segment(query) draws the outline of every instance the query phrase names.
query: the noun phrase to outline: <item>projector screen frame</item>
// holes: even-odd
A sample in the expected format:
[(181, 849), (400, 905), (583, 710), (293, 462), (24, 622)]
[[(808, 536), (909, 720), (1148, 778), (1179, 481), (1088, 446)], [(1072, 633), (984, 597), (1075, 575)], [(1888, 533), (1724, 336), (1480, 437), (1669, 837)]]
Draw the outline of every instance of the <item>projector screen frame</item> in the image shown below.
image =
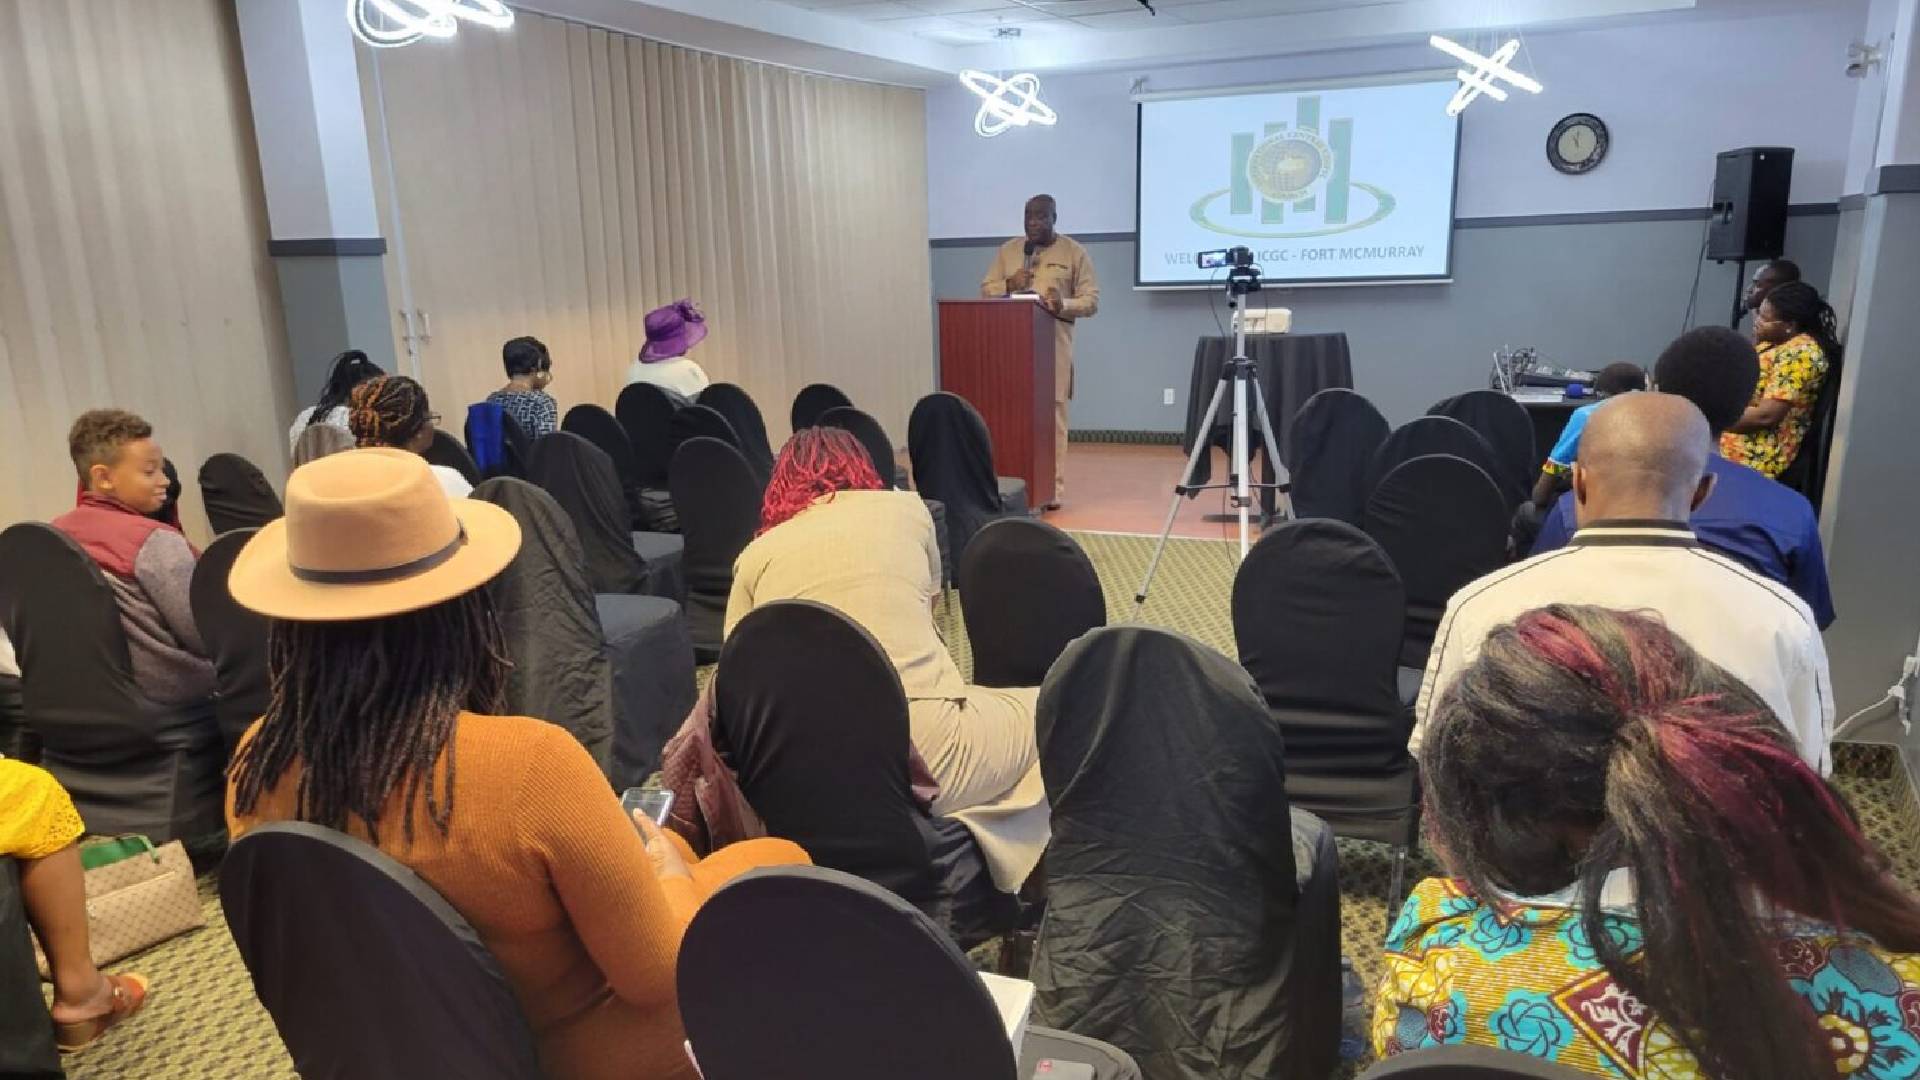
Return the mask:
[[(1152, 102), (1200, 98), (1246, 96), (1255, 94), (1305, 92), (1315, 90), (1396, 85), (1454, 80), (1458, 74), (1448, 67), (1273, 83), (1144, 92), (1131, 95), (1136, 108), (1135, 139), (1135, 209), (1133, 290), (1143, 292), (1180, 292), (1218, 288), (1215, 282), (1145, 282), (1141, 280), (1140, 242), (1142, 209), (1144, 105)], [(1464, 113), (1451, 118), (1455, 124), (1454, 155), (1450, 193), (1446, 269), (1441, 275), (1408, 277), (1404, 275), (1372, 277), (1326, 278), (1263, 282), (1269, 290), (1452, 284), (1458, 216), (1459, 176)]]

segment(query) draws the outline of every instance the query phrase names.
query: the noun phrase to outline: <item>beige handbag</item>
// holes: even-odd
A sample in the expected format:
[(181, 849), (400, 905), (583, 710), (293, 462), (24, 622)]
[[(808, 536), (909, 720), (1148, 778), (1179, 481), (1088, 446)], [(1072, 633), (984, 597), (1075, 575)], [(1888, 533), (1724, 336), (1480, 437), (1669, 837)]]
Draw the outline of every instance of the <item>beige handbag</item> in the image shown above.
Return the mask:
[[(182, 844), (176, 840), (156, 848), (143, 837), (110, 839), (106, 842), (125, 845), (130, 841), (140, 849), (126, 857), (84, 871), (91, 957), (96, 965), (105, 965), (204, 925), (205, 918), (190, 861)], [(41, 978), (50, 978), (47, 961), (36, 938), (35, 950)]]

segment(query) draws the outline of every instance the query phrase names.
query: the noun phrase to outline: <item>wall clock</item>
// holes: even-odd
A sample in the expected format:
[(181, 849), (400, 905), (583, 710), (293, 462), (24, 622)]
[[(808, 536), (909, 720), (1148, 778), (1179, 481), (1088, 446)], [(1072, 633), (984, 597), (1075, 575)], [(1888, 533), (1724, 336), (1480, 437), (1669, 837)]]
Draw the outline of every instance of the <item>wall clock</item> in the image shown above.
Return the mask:
[(1609, 129), (1599, 117), (1588, 113), (1574, 113), (1560, 120), (1551, 130), (1546, 141), (1546, 151), (1549, 162), (1556, 170), (1569, 175), (1583, 174), (1598, 166), (1606, 158), (1610, 143)]

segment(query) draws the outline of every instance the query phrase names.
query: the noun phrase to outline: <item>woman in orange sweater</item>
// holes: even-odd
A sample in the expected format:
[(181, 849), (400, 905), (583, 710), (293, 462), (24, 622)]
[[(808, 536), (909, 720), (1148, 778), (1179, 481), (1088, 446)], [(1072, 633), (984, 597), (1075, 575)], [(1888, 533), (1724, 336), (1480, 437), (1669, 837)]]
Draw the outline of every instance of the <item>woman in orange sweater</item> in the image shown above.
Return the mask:
[(484, 585), (512, 560), (520, 531), (508, 513), (483, 502), (446, 499), (422, 458), (396, 450), (357, 450), (330, 456), (298, 469), (288, 481), (285, 517), (263, 528), (238, 557), (228, 583), (237, 601), (274, 619), (269, 645), (274, 700), (238, 750), (227, 795), (229, 826), (236, 838), (257, 824), (294, 818), (338, 829), (368, 841), (418, 872), (469, 921), (501, 964), (539, 1041), (544, 1070), (554, 1078), (691, 1077), (674, 992), (677, 951), (683, 930), (706, 894), (753, 866), (806, 862), (800, 848), (780, 840), (736, 844), (703, 861), (648, 822), (630, 820), (586, 751), (562, 729), (534, 719), (498, 716), (509, 664)]

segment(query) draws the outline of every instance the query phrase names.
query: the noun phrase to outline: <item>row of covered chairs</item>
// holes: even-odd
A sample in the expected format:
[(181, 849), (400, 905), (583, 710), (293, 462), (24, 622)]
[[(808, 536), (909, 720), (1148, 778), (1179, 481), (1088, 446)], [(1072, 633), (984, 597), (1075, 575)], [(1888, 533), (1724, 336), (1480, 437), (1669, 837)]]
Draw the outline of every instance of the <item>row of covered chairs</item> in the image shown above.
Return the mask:
[[(713, 895), (689, 926), (680, 948), (676, 995), (692, 1055), (707, 1080), (747, 1080), (792, 1075), (878, 1080), (900, 1075), (903, 1061), (923, 1080), (1016, 1080), (1063, 1074), (1073, 1064), (1094, 1080), (1140, 1080), (1142, 1068), (1127, 1051), (1095, 1038), (1029, 1023), (1013, 1044), (1001, 1008), (967, 959), (921, 911), (859, 878), (817, 866), (752, 871)], [(535, 1080), (540, 1074), (532, 1033), (497, 961), (462, 917), (416, 873), (357, 839), (303, 822), (262, 826), (235, 844), (221, 877), (222, 901), (241, 956), (302, 1077), (454, 1075), (482, 1080)], [(1371, 1067), (1365, 1080), (1568, 1080), (1581, 1074), (1536, 1057), (1475, 1046), (1452, 1046), (1408, 1053)], [(26, 954), (24, 919), (6, 923)], [(51, 1061), (47, 1046), (18, 1048)], [(10, 898), (9, 882), (0, 880), (0, 906)]]
[(1458, 588), (1499, 567), (1507, 558), (1512, 511), (1525, 499), (1534, 467), (1531, 425), (1523, 408), (1506, 396), (1490, 390), (1468, 392), (1437, 404), (1431, 413), (1391, 431), (1377, 409), (1361, 395), (1342, 388), (1314, 394), (1295, 417), (1287, 451), (1296, 517), (1333, 520), (1360, 527), (1383, 547), (1403, 580), (1407, 607), (1399, 663), (1409, 672), (1404, 689), (1413, 689), (1412, 672), (1423, 669), (1447, 603)]

